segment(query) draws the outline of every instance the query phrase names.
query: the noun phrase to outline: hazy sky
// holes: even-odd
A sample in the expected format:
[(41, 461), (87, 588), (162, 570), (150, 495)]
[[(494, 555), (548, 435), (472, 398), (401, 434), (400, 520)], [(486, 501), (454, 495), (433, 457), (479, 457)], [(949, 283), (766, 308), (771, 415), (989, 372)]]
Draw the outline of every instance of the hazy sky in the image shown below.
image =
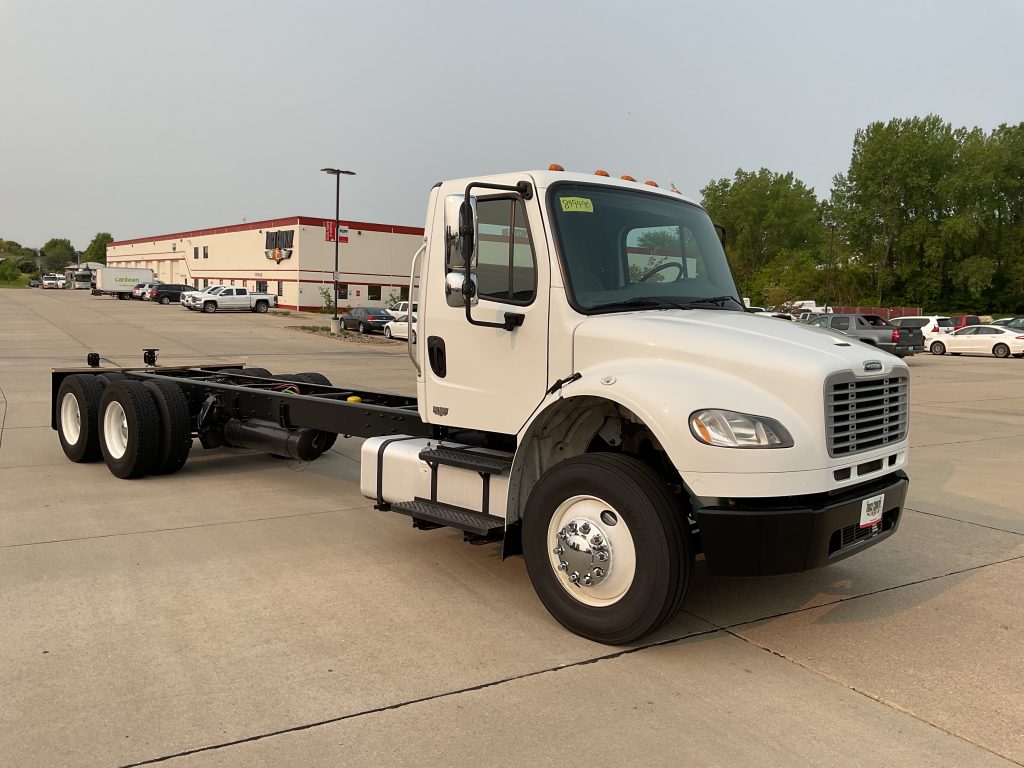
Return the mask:
[(37, 247), (50, 237), (67, 237), (81, 250), (98, 230), (122, 239), (287, 215), (333, 216), (334, 182), (318, 170), (330, 164), (359, 172), (342, 183), (342, 218), (422, 227), (428, 188), (440, 179), (561, 164), (573, 171), (600, 169), (674, 184), (694, 198), (708, 181), (744, 168), (790, 171), (827, 198), (833, 174), (847, 170), (854, 131), (874, 120), (936, 113), (954, 124), (991, 128), (1024, 120), (1024, 4), (1023, 0), (802, 2), (617, 1), (397, 2), (190, 0), (151, 2), (0, 0), (0, 237)]

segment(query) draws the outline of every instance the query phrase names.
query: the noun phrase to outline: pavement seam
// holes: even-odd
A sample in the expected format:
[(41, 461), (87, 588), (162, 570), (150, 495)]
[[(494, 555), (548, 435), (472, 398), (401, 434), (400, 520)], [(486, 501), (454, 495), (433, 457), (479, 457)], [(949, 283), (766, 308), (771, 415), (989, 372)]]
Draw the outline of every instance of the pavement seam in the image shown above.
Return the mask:
[(183, 526), (114, 533), (54, 540), (49, 540), (0, 545), (0, 549), (17, 548), (52, 544), (65, 543), (151, 534), (156, 533), (169, 532), (261, 522), (287, 519), (349, 511), (364, 508), (363, 504), (346, 507), (285, 515), (253, 518)]
[(0, 449), (2, 449), (3, 441), (3, 437), (6, 419), (7, 407), (7, 400), (2, 388), (0, 388), (0, 406), (2, 406), (2, 412), (0, 412)]
[(939, 514), (925, 511), (906, 506), (906, 510), (947, 520), (966, 524), (994, 531), (1011, 534), (1017, 536), (1024, 536), (1024, 533), (1020, 532), (987, 525), (971, 521), (961, 520), (961, 519)]
[(751, 639), (725, 629), (726, 633), (752, 646), (790, 663), (810, 673), (830, 682), (840, 685), (853, 692), (883, 706), (910, 717), (953, 738), (966, 742), (990, 754), (1019, 766), (1023, 764), (969, 737), (951, 730), (926, 718), (909, 709), (872, 692), (851, 684), (836, 676), (810, 666), (797, 659), (763, 645)]
[(420, 697), (321, 720), (267, 732), (239, 739), (208, 745), (119, 766), (119, 768), (136, 768), (192, 755), (255, 742), (273, 737), (295, 733), (374, 714), (402, 709), (414, 705), (487, 689), (522, 680), (631, 655), (653, 648), (666, 646), (694, 638), (719, 633), (720, 628), (713, 628), (621, 650), (571, 663), (528, 672), (457, 689)]
[(908, 446), (910, 450), (931, 447), (937, 447), (982, 442), (1007, 439), (1012, 439), (1024, 437), (1024, 433), (1013, 434), (983, 438), (922, 444), (916, 444), (912, 443)]

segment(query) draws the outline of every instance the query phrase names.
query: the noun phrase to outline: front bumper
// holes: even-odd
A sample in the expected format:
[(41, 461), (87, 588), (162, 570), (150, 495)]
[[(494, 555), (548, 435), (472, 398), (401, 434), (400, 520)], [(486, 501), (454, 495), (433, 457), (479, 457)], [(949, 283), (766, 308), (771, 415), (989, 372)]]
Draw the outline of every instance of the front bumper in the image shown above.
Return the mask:
[[(757, 576), (796, 573), (827, 565), (855, 554), (891, 536), (898, 527), (909, 483), (905, 472), (897, 471), (875, 481), (848, 489), (841, 493), (773, 499), (697, 499), (694, 511), (707, 564), (712, 574), (718, 576)], [(862, 504), (866, 500), (883, 494), (882, 516), (877, 525), (860, 527)]]

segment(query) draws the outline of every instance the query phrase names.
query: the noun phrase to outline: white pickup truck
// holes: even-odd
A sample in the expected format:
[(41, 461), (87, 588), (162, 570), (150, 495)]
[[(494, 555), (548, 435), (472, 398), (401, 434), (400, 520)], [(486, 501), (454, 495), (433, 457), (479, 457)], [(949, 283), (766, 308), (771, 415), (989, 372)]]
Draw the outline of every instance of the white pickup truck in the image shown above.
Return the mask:
[[(274, 377), (264, 370), (206, 366), (154, 367), (156, 350), (146, 351), (147, 368), (54, 370), (52, 424), (72, 461), (104, 459), (117, 478), (180, 470), (195, 436), (205, 447), (234, 446), (310, 461), (329, 449), (337, 434), (369, 438), (361, 446), (361, 490), (378, 508), (409, 516), (419, 530), (446, 527), (463, 531), (468, 540), (499, 540), (503, 556), (522, 553), (537, 596), (556, 620), (578, 635), (609, 644), (631, 643), (669, 621), (681, 607), (700, 553), (714, 576), (760, 576), (800, 572), (851, 557), (896, 533), (908, 488), (909, 370), (900, 359), (822, 329), (761, 319), (743, 307), (715, 227), (701, 206), (653, 185), (550, 169), (441, 182), (430, 191), (423, 244), (412, 259), (409, 301), (418, 304), (418, 338), (407, 347), (416, 374), (416, 399), (333, 384), (318, 373)], [(379, 544), (382, 561), (399, 556), (400, 548), (382, 528)]]
[(252, 292), (245, 288), (229, 286), (215, 286), (199, 292), (191, 292), (182, 295), (181, 302), (183, 306), (207, 313), (213, 313), (219, 311), (249, 311), (259, 313), (264, 313), (277, 305), (277, 296), (265, 293)]

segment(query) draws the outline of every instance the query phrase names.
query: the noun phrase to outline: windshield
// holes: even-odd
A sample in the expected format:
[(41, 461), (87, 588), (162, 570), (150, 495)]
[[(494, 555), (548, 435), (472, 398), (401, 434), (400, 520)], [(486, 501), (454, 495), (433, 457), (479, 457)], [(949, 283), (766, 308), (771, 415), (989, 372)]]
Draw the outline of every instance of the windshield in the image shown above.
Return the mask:
[(575, 183), (556, 184), (549, 193), (556, 239), (559, 244), (570, 301), (577, 310), (587, 313), (645, 308), (699, 308), (743, 310), (722, 246), (707, 212), (693, 204), (645, 192)]

